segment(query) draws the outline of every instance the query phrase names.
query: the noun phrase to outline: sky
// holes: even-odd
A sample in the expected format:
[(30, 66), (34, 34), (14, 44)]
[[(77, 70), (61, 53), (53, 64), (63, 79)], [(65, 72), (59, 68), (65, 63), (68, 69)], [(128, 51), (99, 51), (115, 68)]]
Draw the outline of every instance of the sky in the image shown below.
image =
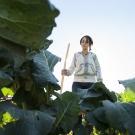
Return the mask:
[[(47, 38), (53, 40), (53, 42), (50, 46), (48, 50), (59, 57), (63, 59), (57, 64), (54, 69), (54, 74), (59, 81), (58, 83), (61, 85), (61, 71), (64, 66), (64, 62), (68, 43), (70, 43), (70, 47), (66, 64), (66, 68), (68, 69), (71, 63), (73, 56), (75, 52), (81, 51), (81, 47), (79, 43), (81, 38), (85, 35), (91, 36), (93, 40), (92, 52), (96, 54), (100, 63), (103, 78), (103, 82), (108, 89), (119, 93), (124, 91), (124, 87), (120, 84), (119, 84), (118, 80), (122, 80), (129, 79), (135, 77), (135, 53), (134, 55), (135, 49), (135, 1), (133, 0), (50, 0), (51, 4), (53, 4), (60, 12), (59, 16), (55, 20), (57, 26), (53, 29), (52, 34)], [(73, 80), (73, 75), (68, 77), (66, 75), (64, 78), (63, 88), (62, 92), (71, 91), (72, 84)]]

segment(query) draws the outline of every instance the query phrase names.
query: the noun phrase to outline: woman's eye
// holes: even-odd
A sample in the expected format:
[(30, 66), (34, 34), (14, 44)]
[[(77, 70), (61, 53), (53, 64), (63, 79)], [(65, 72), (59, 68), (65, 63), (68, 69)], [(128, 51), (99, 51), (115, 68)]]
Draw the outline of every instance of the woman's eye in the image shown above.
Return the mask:
[(89, 43), (87, 42), (81, 42), (87, 44)]

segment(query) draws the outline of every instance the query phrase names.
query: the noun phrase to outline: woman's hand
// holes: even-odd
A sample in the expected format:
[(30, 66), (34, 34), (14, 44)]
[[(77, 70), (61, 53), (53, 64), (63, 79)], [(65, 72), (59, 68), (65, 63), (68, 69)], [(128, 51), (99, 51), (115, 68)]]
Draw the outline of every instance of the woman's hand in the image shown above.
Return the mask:
[(61, 71), (61, 75), (67, 75), (67, 69), (62, 69)]

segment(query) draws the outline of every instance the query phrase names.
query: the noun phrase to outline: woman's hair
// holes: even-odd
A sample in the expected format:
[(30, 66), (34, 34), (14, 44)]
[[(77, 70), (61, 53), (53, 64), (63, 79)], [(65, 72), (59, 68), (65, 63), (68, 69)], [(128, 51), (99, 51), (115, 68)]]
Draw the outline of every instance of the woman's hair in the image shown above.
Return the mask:
[(91, 46), (93, 43), (93, 41), (91, 37), (87, 35), (83, 36), (80, 40), (80, 45), (81, 43), (83, 38), (85, 37), (87, 41), (87, 43), (88, 41)]
[[(86, 38), (86, 42), (88, 42), (90, 46), (93, 45), (93, 41), (91, 37), (87, 35), (83, 36), (80, 40), (80, 45), (81, 43), (83, 38), (85, 37)], [(91, 50), (90, 48), (89, 52)]]

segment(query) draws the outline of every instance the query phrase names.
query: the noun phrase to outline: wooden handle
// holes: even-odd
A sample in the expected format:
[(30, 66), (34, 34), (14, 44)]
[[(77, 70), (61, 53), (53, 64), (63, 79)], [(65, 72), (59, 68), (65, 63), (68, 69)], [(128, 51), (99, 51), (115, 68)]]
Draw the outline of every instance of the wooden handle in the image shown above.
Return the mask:
[[(67, 49), (65, 58), (64, 65), (63, 69), (66, 69), (66, 61), (67, 59), (70, 46), (70, 44), (69, 42)], [(63, 85), (64, 79), (64, 75), (62, 75), (61, 83), (61, 87), (60, 94), (62, 94)]]

